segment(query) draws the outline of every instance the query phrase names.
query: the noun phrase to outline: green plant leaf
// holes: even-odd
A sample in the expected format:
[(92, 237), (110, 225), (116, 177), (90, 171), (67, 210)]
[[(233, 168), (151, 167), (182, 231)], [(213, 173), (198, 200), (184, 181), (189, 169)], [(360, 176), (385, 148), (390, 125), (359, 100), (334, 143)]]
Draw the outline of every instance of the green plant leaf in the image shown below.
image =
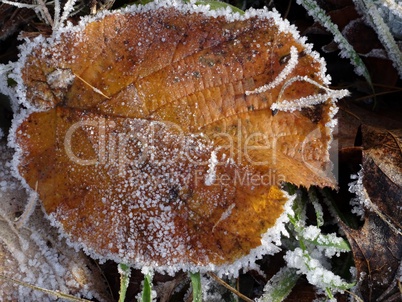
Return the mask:
[(295, 285), (301, 274), (297, 274), (297, 269), (287, 267), (283, 267), (282, 269), (271, 278), (264, 288), (264, 293), (258, 301), (259, 302), (279, 302), (284, 300), (289, 294)]
[(152, 277), (150, 273), (146, 274), (144, 278), (144, 282), (142, 296), (142, 302), (151, 302), (152, 300)]
[(125, 300), (127, 290), (129, 282), (131, 271), (130, 267), (128, 265), (120, 263), (118, 266), (118, 270), (120, 275), (120, 281), (119, 302), (124, 302)]
[(193, 302), (201, 302), (202, 300), (202, 293), (201, 280), (200, 273), (198, 272), (196, 273), (190, 273), (191, 283), (192, 283), (193, 297)]
[(336, 237), (332, 234), (327, 234), (329, 235), (323, 234), (321, 234), (314, 240), (303, 239), (306, 241), (312, 243), (316, 246), (325, 247), (330, 247), (335, 248), (340, 251), (347, 252), (345, 251), (350, 251), (350, 247), (348, 242), (344, 239), (340, 237)]

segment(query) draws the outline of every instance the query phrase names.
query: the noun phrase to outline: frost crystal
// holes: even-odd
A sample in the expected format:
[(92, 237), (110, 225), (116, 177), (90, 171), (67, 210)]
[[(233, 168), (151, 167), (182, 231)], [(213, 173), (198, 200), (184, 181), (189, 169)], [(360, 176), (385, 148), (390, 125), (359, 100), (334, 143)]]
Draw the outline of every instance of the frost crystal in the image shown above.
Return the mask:
[(209, 167), (205, 181), (205, 185), (209, 186), (213, 184), (216, 178), (216, 166), (218, 162), (216, 152), (214, 151), (211, 152), (211, 158), (210, 156), (208, 167)]
[(352, 206), (352, 213), (354, 213), (362, 218), (363, 220), (365, 212), (364, 208), (370, 208), (371, 203), (369, 199), (368, 198), (367, 194), (363, 185), (363, 169), (361, 169), (358, 173), (357, 175), (352, 175), (351, 178), (356, 180), (350, 183), (349, 184), (349, 192), (356, 194), (356, 197), (351, 199), (350, 203)]

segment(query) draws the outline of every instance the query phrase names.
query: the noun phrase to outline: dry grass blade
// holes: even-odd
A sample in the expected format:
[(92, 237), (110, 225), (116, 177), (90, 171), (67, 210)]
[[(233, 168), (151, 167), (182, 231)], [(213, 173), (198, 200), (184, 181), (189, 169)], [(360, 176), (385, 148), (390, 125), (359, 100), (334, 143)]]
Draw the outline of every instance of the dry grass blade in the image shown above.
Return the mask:
[(223, 280), (220, 278), (215, 274), (211, 272), (209, 272), (208, 275), (210, 276), (220, 284), (236, 295), (240, 298), (247, 302), (253, 302), (253, 300), (244, 295), (234, 288), (228, 284)]
[(12, 278), (0, 274), (0, 278), (12, 283), (20, 285), (35, 290), (40, 291), (49, 295), (53, 297), (55, 297), (59, 299), (64, 299), (69, 301), (80, 302), (92, 302), (89, 300), (83, 299), (75, 297), (74, 296), (57, 291), (50, 290), (43, 288)]

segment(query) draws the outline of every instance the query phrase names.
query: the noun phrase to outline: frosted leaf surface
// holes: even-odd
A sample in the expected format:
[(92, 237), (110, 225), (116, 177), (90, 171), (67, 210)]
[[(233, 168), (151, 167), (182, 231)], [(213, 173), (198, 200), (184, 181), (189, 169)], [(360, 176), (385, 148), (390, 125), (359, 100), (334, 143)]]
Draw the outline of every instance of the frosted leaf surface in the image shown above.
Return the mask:
[[(19, 181), (11, 175), (10, 162), (13, 151), (7, 147), (3, 139), (0, 143), (0, 271), (2, 275), (51, 290), (57, 290), (80, 297), (91, 298), (95, 297), (100, 301), (106, 301), (107, 298), (99, 271), (88, 260), (83, 253), (79, 253), (67, 246), (64, 240), (59, 240), (56, 229), (52, 228), (45, 218), (41, 209), (37, 207), (32, 214), (29, 221), (20, 228), (17, 228), (18, 218), (25, 207), (27, 196)], [(35, 291), (26, 287), (15, 285), (11, 282), (0, 278), (0, 301), (54, 301), (55, 299), (39, 291)]]
[[(324, 63), (299, 36), (294, 27), (283, 21), (277, 13), (264, 10), (250, 10), (243, 15), (230, 13), (225, 9), (210, 11), (208, 7), (171, 1), (156, 2), (141, 6), (131, 6), (117, 12), (105, 12), (93, 18), (86, 18), (78, 25), (60, 29), (49, 40), (38, 39), (22, 46), (22, 55), (15, 72), (19, 102), (29, 108), (28, 112), (20, 113), (15, 120), (13, 141), (18, 151), (16, 157), (19, 175), (33, 189), (38, 181), (38, 193), (50, 218), (70, 241), (101, 260), (110, 259), (140, 267), (146, 265), (158, 271), (174, 272), (180, 269), (216, 270), (221, 273), (232, 272), (249, 265), (264, 254), (276, 252), (292, 198), (280, 189), (280, 183), (285, 181), (304, 186), (335, 186), (328, 154), (335, 110), (334, 100), (342, 95), (329, 93)], [(295, 110), (288, 109), (293, 101)], [(275, 103), (279, 110), (271, 110)]]

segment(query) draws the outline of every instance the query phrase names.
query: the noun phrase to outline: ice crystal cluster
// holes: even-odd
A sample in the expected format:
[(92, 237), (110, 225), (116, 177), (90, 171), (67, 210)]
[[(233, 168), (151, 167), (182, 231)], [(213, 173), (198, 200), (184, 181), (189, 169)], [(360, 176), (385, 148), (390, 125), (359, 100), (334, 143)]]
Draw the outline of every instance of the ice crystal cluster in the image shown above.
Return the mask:
[(353, 193), (357, 196), (350, 200), (350, 203), (352, 207), (352, 213), (356, 214), (358, 216), (363, 220), (365, 216), (365, 208), (370, 208), (370, 202), (364, 188), (363, 183), (363, 169), (361, 169), (358, 173), (357, 175), (351, 175), (351, 180), (353, 181), (349, 183), (349, 192)]

